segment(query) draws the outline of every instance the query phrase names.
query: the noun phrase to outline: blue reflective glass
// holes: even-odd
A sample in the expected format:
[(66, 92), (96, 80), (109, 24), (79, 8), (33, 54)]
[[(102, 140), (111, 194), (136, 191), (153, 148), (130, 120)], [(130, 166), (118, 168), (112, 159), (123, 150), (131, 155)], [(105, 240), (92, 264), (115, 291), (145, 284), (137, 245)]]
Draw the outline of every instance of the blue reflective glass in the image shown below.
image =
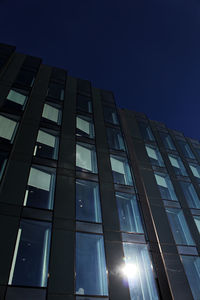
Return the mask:
[(169, 150), (176, 150), (175, 146), (172, 140), (172, 139), (169, 134), (162, 132), (160, 132), (160, 135), (165, 148)]
[(186, 142), (181, 140), (177, 140), (178, 143), (184, 156), (188, 158), (194, 159), (195, 158), (193, 153), (190, 147)]
[(155, 139), (153, 135), (152, 131), (150, 127), (147, 123), (143, 122), (138, 122), (141, 134), (144, 140), (155, 141)]
[(157, 147), (155, 146), (149, 145), (145, 145), (146, 150), (149, 158), (152, 165), (157, 166), (164, 167), (164, 163), (161, 155)]
[(108, 295), (108, 293), (106, 267), (104, 248), (103, 238), (101, 235), (78, 233), (76, 235), (76, 294), (81, 295)]
[(188, 176), (187, 175), (187, 173), (184, 166), (182, 161), (180, 157), (176, 155), (174, 155), (168, 154), (169, 159), (172, 166), (176, 175)]
[(191, 235), (187, 224), (182, 210), (177, 208), (166, 208), (166, 210), (169, 221), (171, 228), (176, 244), (183, 245), (195, 245)]
[(194, 300), (199, 300), (200, 292), (200, 257), (194, 256), (186, 256), (182, 255), (181, 257), (183, 264), (187, 277), (189, 283), (193, 296)]
[(198, 196), (196, 192), (192, 183), (188, 182), (180, 182), (181, 187), (184, 194), (184, 195), (189, 207), (192, 208), (200, 208), (200, 201)]
[(133, 183), (129, 165), (128, 162), (128, 160), (124, 157), (117, 156), (111, 155), (110, 158), (112, 171), (113, 175), (114, 183), (118, 184), (129, 185), (133, 185)]
[(18, 232), (16, 243), (15, 250), (13, 257), (9, 280), (9, 284), (16, 285), (46, 287), (47, 285), (48, 268), (49, 254), (49, 250), (51, 234), (51, 224), (46, 222), (42, 222), (24, 219), (20, 223), (20, 228)]
[(140, 245), (128, 243), (123, 243), (124, 252), (125, 256), (125, 266), (124, 273), (128, 281), (131, 299), (132, 300), (144, 300), (148, 299), (153, 300), (157, 300), (159, 299), (157, 291), (154, 277), (152, 267), (152, 265), (148, 250), (146, 245)]
[(129, 194), (121, 193), (116, 193), (117, 204), (120, 223), (120, 228), (122, 231), (131, 232), (144, 233), (142, 225), (141, 218), (136, 197), (137, 196)]
[(118, 129), (107, 127), (107, 135), (109, 147), (110, 148), (112, 149), (125, 151), (125, 147), (124, 142), (121, 131)]
[(173, 186), (169, 177), (167, 174), (159, 173), (156, 172), (155, 174), (155, 178), (159, 189), (161, 194), (162, 199), (171, 200), (177, 201), (177, 198), (175, 193), (174, 190)]
[(76, 148), (76, 166), (77, 170), (79, 170), (93, 173), (97, 173), (97, 166), (96, 153), (95, 146), (90, 144), (82, 143), (77, 143)]
[(101, 222), (101, 211), (100, 204), (99, 187), (98, 183), (89, 181), (81, 180), (76, 180), (76, 218), (77, 220), (93, 222)]

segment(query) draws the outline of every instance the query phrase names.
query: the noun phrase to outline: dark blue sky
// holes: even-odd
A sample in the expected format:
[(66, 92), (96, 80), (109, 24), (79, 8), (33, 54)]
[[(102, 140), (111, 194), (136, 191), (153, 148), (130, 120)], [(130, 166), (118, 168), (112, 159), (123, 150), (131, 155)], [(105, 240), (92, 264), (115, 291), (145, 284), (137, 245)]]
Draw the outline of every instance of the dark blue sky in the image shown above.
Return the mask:
[(17, 51), (43, 58), (43, 63), (67, 69), (70, 75), (90, 80), (94, 86), (113, 91), (119, 106), (146, 113), (149, 118), (166, 123), (168, 127), (182, 131), (188, 136), (200, 139), (200, 17), (200, 0), (70, 0), (60, 0), (54, 1), (48, 0), (0, 0), (0, 42), (17, 45)]

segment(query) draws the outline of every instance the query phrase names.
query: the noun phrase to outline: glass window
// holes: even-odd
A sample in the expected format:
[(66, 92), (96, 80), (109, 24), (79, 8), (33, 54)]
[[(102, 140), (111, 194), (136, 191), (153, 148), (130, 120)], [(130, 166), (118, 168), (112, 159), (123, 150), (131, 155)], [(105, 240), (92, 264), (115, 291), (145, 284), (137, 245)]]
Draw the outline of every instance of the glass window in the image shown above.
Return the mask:
[(193, 153), (190, 147), (186, 142), (181, 140), (177, 140), (178, 143), (184, 156), (188, 158), (194, 159), (195, 158)]
[(127, 159), (125, 157), (121, 157), (112, 155), (110, 157), (112, 171), (113, 175), (114, 183), (126, 185), (133, 185), (130, 169)]
[(112, 149), (125, 151), (125, 147), (124, 142), (121, 131), (119, 129), (115, 128), (113, 128), (107, 127), (107, 135), (109, 147), (110, 148)]
[(78, 233), (76, 235), (76, 294), (81, 295), (108, 295), (107, 281), (106, 266), (105, 258), (103, 237), (101, 235)]
[(97, 164), (95, 147), (94, 145), (82, 143), (77, 143), (76, 148), (76, 168), (83, 171), (89, 171), (87, 172), (97, 173)]
[(4, 106), (13, 108), (18, 110), (22, 110), (24, 108), (27, 98), (27, 91), (26, 91), (19, 89), (14, 88), (10, 90), (8, 95), (7, 96), (7, 101), (6, 101)]
[(41, 208), (48, 209), (52, 209), (53, 207), (54, 190), (55, 182), (55, 174), (52, 170), (47, 168), (43, 169), (39, 168), (35, 166), (32, 166), (30, 170), (27, 187), (24, 200), (24, 206), (36, 207)]
[(81, 221), (96, 222), (98, 223), (102, 222), (101, 215), (100, 199), (99, 192), (99, 187), (98, 183), (89, 181), (81, 180), (76, 180), (76, 219)]
[(155, 300), (159, 299), (157, 292), (153, 271), (151, 259), (148, 250), (147, 245), (139, 245), (131, 243), (123, 243), (124, 252), (125, 256), (125, 266), (122, 271), (124, 275), (127, 278), (129, 286), (131, 300), (135, 300), (137, 299), (144, 300), (148, 299)]
[(10, 272), (9, 281), (9, 285), (35, 286), (42, 287), (46, 287), (47, 285), (48, 268), (49, 254), (49, 250), (51, 234), (51, 224), (46, 222), (42, 222), (22, 219), (20, 223), (20, 227), (18, 233)]
[(189, 283), (193, 296), (194, 300), (199, 300), (200, 290), (200, 283), (199, 285), (200, 279), (200, 257), (194, 256), (186, 256), (182, 255), (181, 257), (183, 264), (187, 277)]
[(61, 116), (61, 111), (57, 108), (56, 108), (53, 106), (48, 104), (44, 104), (44, 108), (43, 110), (42, 117), (58, 124), (60, 124)]
[(1, 179), (6, 165), (7, 159), (7, 154), (3, 152), (0, 152), (0, 181)]
[(144, 140), (155, 141), (155, 139), (153, 135), (152, 131), (149, 125), (145, 122), (138, 122), (141, 134)]
[(50, 83), (48, 89), (48, 96), (59, 100), (64, 100), (64, 87), (63, 85), (51, 82)]
[(166, 208), (166, 210), (169, 221), (174, 238), (176, 244), (183, 245), (195, 245), (190, 233), (189, 229), (186, 222), (184, 215), (182, 210), (177, 208)]
[(93, 122), (91, 118), (79, 115), (79, 116), (76, 117), (76, 135), (78, 136), (82, 136), (90, 138), (94, 138), (94, 126)]
[(200, 234), (200, 216), (193, 216), (194, 220)]
[(159, 173), (155, 173), (155, 178), (161, 194), (162, 199), (165, 199), (177, 201), (177, 198), (175, 193), (174, 190), (173, 186), (170, 180), (168, 175), (166, 174)]
[(169, 159), (172, 166), (176, 175), (180, 175), (187, 176), (187, 173), (184, 166), (182, 161), (180, 157), (175, 155), (168, 154)]
[(79, 95), (78, 93), (77, 98), (77, 110), (80, 110), (85, 112), (92, 113), (92, 99), (89, 97), (83, 95)]
[(147, 153), (152, 165), (157, 166), (164, 167), (164, 163), (161, 155), (157, 147), (148, 145), (145, 145), (145, 146)]
[(104, 116), (105, 122), (107, 122), (115, 125), (119, 125), (119, 123), (117, 113), (115, 108), (111, 107), (104, 106), (103, 108), (104, 112)]
[(46, 158), (57, 159), (58, 151), (58, 145), (59, 141), (58, 136), (51, 134), (47, 131), (44, 129), (40, 129), (38, 132), (36, 144), (34, 151), (34, 156), (42, 157)]
[(33, 72), (21, 69), (17, 77), (16, 82), (16, 83), (24, 85), (31, 87), (32, 87), (35, 79), (35, 73), (33, 73)]
[(200, 201), (196, 192), (192, 183), (188, 182), (180, 181), (180, 184), (186, 200), (187, 200), (188, 206), (191, 208), (200, 208)]
[(195, 178), (200, 178), (200, 166), (198, 165), (189, 163), (190, 168), (193, 174), (193, 176), (197, 177)]
[(137, 200), (135, 195), (122, 193), (116, 193), (117, 204), (120, 223), (120, 227), (121, 231), (131, 232), (144, 233), (139, 210)]
[(175, 146), (170, 135), (166, 133), (160, 132), (160, 136), (164, 145), (164, 147), (168, 150), (176, 150)]
[(12, 142), (16, 131), (17, 126), (17, 122), (13, 120), (2, 115), (0, 115), (0, 137), (10, 141), (11, 142)]

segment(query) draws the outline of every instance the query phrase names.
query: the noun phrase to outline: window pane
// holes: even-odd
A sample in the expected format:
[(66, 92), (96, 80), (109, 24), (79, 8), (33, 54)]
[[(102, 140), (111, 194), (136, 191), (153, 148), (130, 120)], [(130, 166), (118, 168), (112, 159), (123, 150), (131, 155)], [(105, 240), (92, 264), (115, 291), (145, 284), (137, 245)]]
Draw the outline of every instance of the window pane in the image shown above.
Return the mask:
[(35, 73), (25, 70), (20, 70), (20, 71), (17, 77), (16, 82), (16, 83), (24, 85), (31, 87), (33, 85), (35, 77)]
[(47, 285), (48, 266), (49, 256), (49, 249), (51, 233), (51, 224), (49, 223), (29, 220), (22, 220), (20, 224), (20, 228), (18, 232), (16, 243), (10, 274), (9, 280), (9, 284), (16, 285), (31, 286), (35, 286), (46, 287)]
[(42, 157), (47, 158), (57, 159), (58, 149), (58, 137), (43, 130), (39, 130), (38, 133), (36, 144), (34, 151), (34, 156)]
[(149, 255), (148, 250), (146, 245), (139, 245), (128, 243), (123, 243), (124, 252), (125, 256), (125, 262), (124, 275), (127, 277), (129, 286), (131, 300), (137, 300), (135, 299), (146, 300), (146, 299), (153, 300), (158, 300), (159, 298), (157, 292), (156, 286), (153, 273), (151, 260)]
[(84, 171), (88, 171), (93, 173), (97, 173), (97, 166), (96, 157), (95, 146), (89, 144), (79, 143), (76, 146), (76, 165), (77, 169), (80, 169)]
[(26, 190), (24, 202), (24, 206), (36, 207), (41, 208), (48, 209), (52, 209), (53, 207), (54, 188), (55, 184), (55, 175), (51, 170), (47, 171), (45, 171), (35, 167), (31, 167), (30, 174), (29, 174), (27, 190)]
[(4, 115), (0, 115), (0, 137), (1, 137), (10, 141), (12, 140), (14, 135), (17, 123), (17, 122), (8, 118), (3, 116)]
[(200, 279), (200, 258), (195, 256), (184, 256), (182, 255), (181, 257), (183, 264), (187, 277), (192, 293), (193, 294), (194, 300), (199, 300), (200, 290), (200, 283), (199, 285)]
[(189, 207), (192, 208), (200, 208), (200, 202), (197, 194), (192, 183), (186, 182), (180, 182), (181, 187), (188, 204)]
[(189, 145), (184, 141), (179, 140), (177, 141), (180, 147), (182, 152), (185, 157), (193, 159), (195, 158), (193, 153), (192, 152), (192, 151)]
[(188, 227), (183, 213), (181, 209), (173, 208), (166, 208), (166, 210), (169, 221), (171, 228), (176, 244), (183, 245), (195, 245), (195, 244), (192, 238)]
[(175, 146), (169, 134), (161, 132), (160, 131), (160, 135), (165, 148), (171, 150), (176, 150)]
[(147, 123), (143, 122), (138, 122), (141, 134), (144, 140), (148, 140), (153, 141), (155, 140), (152, 132), (151, 129)]
[(53, 83), (51, 82), (49, 85), (48, 92), (48, 96), (54, 98), (58, 99), (59, 100), (64, 100), (64, 86), (60, 85), (61, 84)]
[(147, 153), (152, 165), (157, 166), (164, 167), (164, 163), (160, 153), (157, 147), (148, 145), (145, 145), (145, 146)]
[(60, 119), (60, 110), (48, 104), (44, 104), (44, 108), (43, 110), (42, 117), (52, 121), (56, 123), (59, 123)]
[(100, 199), (99, 192), (99, 187), (98, 183), (89, 181), (81, 180), (77, 180), (76, 183), (76, 218), (77, 220), (93, 222), (102, 222), (101, 217)]
[(76, 294), (83, 295), (108, 295), (107, 280), (106, 268), (104, 248), (103, 237), (100, 235), (89, 234), (81, 233), (77, 233), (76, 236)]
[(3, 152), (0, 152), (0, 181), (1, 179), (6, 165), (7, 159), (7, 154)]
[(104, 106), (103, 108), (104, 110), (104, 114), (105, 122), (107, 122), (115, 125), (119, 125), (119, 123), (116, 110), (115, 108), (109, 107)]
[(125, 147), (123, 138), (120, 130), (119, 129), (111, 128), (107, 127), (107, 135), (109, 147), (112, 149), (125, 151)]
[(193, 216), (195, 222), (199, 232), (200, 234), (200, 216)]
[(111, 165), (114, 181), (114, 183), (128, 185), (133, 185), (132, 176), (131, 178), (130, 168), (127, 159), (123, 157), (120, 157), (111, 155), (110, 157)]
[(120, 228), (122, 231), (131, 232), (144, 233), (142, 225), (140, 213), (138, 208), (138, 204), (135, 195), (128, 194), (122, 193), (116, 193), (117, 204), (120, 223)]
[(193, 176), (194, 176), (198, 178), (200, 178), (200, 166), (198, 165), (193, 164), (189, 164), (191, 170), (193, 174)]
[(6, 99), (7, 99), (5, 106), (10, 106), (16, 109), (20, 109), (20, 110), (24, 107), (27, 97), (27, 92), (19, 89), (11, 89)]
[(91, 118), (90, 118), (83, 116), (77, 116), (76, 120), (77, 136), (84, 136), (90, 138), (94, 138), (94, 126)]
[(77, 110), (86, 111), (84, 112), (92, 113), (92, 103), (91, 98), (83, 95), (77, 95)]
[(173, 186), (168, 176), (168, 175), (160, 173), (155, 173), (155, 178), (159, 189), (161, 194), (162, 199), (165, 199), (177, 201), (177, 198), (175, 193), (174, 190)]
[(187, 173), (184, 166), (182, 161), (181, 158), (175, 155), (168, 154), (169, 159), (172, 166), (176, 175), (180, 175), (187, 176)]

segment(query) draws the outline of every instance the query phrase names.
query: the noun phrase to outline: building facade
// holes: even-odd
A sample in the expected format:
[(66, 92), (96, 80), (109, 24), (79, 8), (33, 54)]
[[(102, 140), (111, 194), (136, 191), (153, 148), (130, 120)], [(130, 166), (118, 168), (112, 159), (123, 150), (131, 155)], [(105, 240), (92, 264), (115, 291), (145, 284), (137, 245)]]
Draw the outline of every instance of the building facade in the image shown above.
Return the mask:
[(112, 92), (102, 90), (92, 87), (89, 81), (73, 78), (67, 75), (67, 71), (42, 64), (41, 59), (18, 53), (13, 46), (0, 45), (0, 232), (1, 236), (0, 255), (0, 299), (5, 300), (156, 300), (179, 300), (200, 299), (200, 143), (185, 136), (179, 132), (167, 129), (164, 124), (149, 120), (145, 115), (116, 107)]

